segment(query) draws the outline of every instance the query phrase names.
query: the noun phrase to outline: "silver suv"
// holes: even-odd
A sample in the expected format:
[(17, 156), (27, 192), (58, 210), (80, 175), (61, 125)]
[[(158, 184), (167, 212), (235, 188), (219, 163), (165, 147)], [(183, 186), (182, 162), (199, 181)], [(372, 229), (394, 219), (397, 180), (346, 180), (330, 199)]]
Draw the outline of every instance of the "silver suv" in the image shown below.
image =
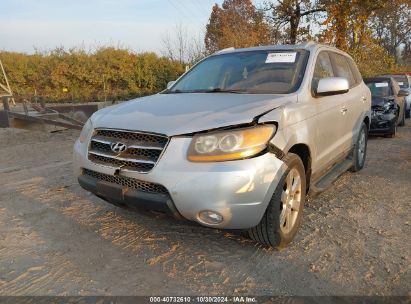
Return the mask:
[(371, 95), (351, 57), (335, 48), (310, 42), (300, 45), (268, 46), (252, 48), (223, 50), (201, 61), (160, 94), (141, 98), (103, 109), (95, 113), (85, 125), (74, 147), (75, 172), (81, 187), (112, 203), (168, 212), (178, 217), (194, 221), (208, 227), (246, 230), (249, 236), (260, 243), (276, 247), (284, 247), (294, 238), (300, 224), (307, 193), (316, 194), (328, 187), (339, 175), (347, 170), (358, 171), (364, 166), (370, 117)]

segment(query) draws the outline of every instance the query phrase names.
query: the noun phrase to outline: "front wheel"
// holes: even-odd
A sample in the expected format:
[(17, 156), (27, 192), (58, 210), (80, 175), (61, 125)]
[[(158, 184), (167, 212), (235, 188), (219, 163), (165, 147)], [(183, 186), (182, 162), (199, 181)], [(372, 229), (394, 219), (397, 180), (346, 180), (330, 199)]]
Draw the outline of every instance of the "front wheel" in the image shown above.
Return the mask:
[(363, 122), (361, 126), (361, 128), (358, 137), (354, 146), (353, 155), (353, 164), (351, 170), (353, 172), (357, 172), (361, 170), (364, 166), (365, 162), (367, 149), (368, 135), (368, 129), (367, 125)]
[(406, 110), (404, 109), (402, 117), (402, 120), (400, 121), (399, 126), (405, 126), (405, 117), (406, 115), (405, 114)]
[(392, 128), (392, 132), (386, 135), (386, 137), (391, 138), (395, 138), (397, 131), (397, 127), (395, 121)]
[(288, 165), (288, 168), (280, 180), (268, 206), (260, 222), (257, 226), (252, 228), (247, 231), (249, 237), (254, 240), (264, 245), (280, 248), (285, 247), (293, 240), (298, 230), (301, 221), (306, 195), (306, 181), (304, 165), (299, 157), (296, 154), (290, 153), (284, 158), (284, 162)]

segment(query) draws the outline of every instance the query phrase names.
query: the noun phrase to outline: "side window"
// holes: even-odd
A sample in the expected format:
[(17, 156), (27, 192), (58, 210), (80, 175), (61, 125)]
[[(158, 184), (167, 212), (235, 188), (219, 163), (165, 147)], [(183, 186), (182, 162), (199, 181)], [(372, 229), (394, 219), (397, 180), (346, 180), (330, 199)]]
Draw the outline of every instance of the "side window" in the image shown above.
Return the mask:
[(335, 53), (331, 53), (330, 55), (334, 69), (335, 76), (338, 77), (344, 77), (349, 81), (350, 87), (356, 86), (355, 85), (355, 80), (347, 61), (345, 56)]
[(352, 73), (354, 76), (356, 83), (356, 84), (360, 84), (363, 80), (362, 76), (356, 64), (353, 59), (347, 57), (348, 62), (350, 66)]
[(317, 89), (319, 80), (323, 78), (332, 77), (334, 76), (333, 68), (331, 62), (328, 52), (324, 52), (320, 52), (317, 58), (312, 81), (312, 89), (315, 90)]

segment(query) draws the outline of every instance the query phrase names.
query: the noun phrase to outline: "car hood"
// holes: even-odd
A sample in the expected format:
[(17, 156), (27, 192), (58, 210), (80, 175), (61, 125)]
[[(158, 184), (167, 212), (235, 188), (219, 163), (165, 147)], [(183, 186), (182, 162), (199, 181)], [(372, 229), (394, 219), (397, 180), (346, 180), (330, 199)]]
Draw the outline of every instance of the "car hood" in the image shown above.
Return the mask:
[(251, 123), (255, 117), (296, 99), (295, 95), (271, 95), (249, 94), (205, 93), (187, 93), (183, 94), (159, 94), (136, 99), (103, 109), (95, 113), (92, 117), (94, 128), (110, 128), (143, 131), (164, 134), (169, 136), (185, 134), (232, 125)]
[(374, 97), (376, 96), (372, 97), (372, 106), (384, 106), (385, 103), (389, 102), (393, 102), (395, 100), (394, 96), (384, 97)]

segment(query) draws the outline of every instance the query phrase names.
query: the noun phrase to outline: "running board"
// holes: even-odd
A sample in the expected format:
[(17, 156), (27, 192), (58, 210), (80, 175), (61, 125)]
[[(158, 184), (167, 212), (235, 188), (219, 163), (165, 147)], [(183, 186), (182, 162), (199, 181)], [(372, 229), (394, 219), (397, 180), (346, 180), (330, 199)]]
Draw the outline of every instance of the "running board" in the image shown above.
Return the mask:
[(353, 160), (349, 157), (350, 158), (347, 158), (343, 161), (333, 166), (328, 173), (323, 176), (322, 178), (310, 185), (309, 195), (312, 197), (316, 196), (330, 187), (338, 178), (340, 176), (351, 168), (353, 164)]

